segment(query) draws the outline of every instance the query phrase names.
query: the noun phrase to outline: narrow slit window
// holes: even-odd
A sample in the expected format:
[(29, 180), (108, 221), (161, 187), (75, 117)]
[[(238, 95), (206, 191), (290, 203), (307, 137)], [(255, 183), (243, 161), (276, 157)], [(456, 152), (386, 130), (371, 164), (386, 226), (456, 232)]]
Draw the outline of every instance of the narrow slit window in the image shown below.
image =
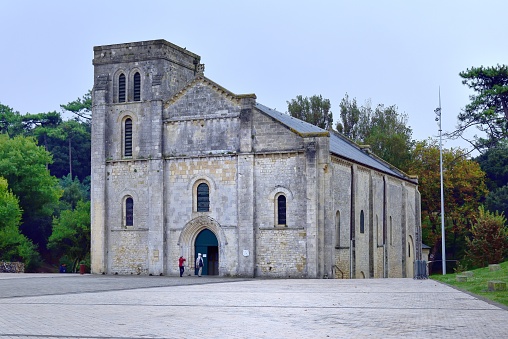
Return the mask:
[(133, 96), (133, 100), (135, 101), (139, 101), (141, 100), (140, 96), (141, 92), (141, 79), (139, 71), (134, 74), (134, 81)]
[(335, 219), (336, 237), (335, 246), (338, 247), (340, 247), (340, 212), (338, 211), (337, 210)]
[(209, 206), (210, 202), (209, 197), (209, 188), (207, 184), (206, 183), (202, 183), (197, 186), (197, 211), (200, 212), (208, 212), (209, 210)]
[(126, 101), (126, 78), (124, 74), (120, 74), (118, 81), (118, 102), (120, 102), (121, 103)]
[(286, 197), (283, 195), (279, 195), (277, 199), (277, 224), (280, 225), (286, 225)]
[(129, 118), (125, 120), (125, 125), (124, 132), (125, 130), (124, 141), (124, 156), (128, 157), (132, 156), (132, 120)]
[(365, 229), (364, 212), (365, 211), (361, 210), (360, 217), (360, 233), (364, 233)]
[(128, 197), (125, 202), (126, 220), (126, 226), (133, 226), (133, 199), (130, 197)]

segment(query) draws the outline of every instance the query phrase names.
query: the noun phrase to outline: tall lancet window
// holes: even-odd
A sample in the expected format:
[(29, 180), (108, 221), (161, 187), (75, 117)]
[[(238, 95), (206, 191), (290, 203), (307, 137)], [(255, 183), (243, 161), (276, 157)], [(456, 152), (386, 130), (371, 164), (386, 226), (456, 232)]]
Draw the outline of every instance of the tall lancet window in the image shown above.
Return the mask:
[(128, 118), (127, 118), (124, 123), (124, 156), (129, 157), (133, 156), (132, 155), (132, 119)]
[(126, 101), (126, 78), (124, 74), (120, 74), (118, 81), (118, 102), (122, 103)]
[(141, 99), (141, 79), (139, 71), (134, 74), (134, 79), (133, 96), (133, 100), (136, 101), (140, 101)]
[(286, 225), (286, 197), (282, 194), (277, 197), (277, 225)]
[(209, 196), (209, 186), (205, 183), (200, 183), (197, 187), (197, 212), (208, 212), (209, 210), (210, 201)]
[(133, 226), (133, 199), (130, 197), (128, 197), (125, 202), (125, 214), (126, 226)]

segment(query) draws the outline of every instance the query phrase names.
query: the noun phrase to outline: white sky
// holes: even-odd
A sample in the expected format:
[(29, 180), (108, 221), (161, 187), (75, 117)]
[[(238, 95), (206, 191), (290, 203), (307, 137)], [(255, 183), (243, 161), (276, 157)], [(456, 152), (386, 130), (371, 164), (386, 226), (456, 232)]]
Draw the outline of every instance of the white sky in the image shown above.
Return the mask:
[[(205, 76), (237, 94), (256, 93), (258, 102), (282, 112), (287, 112), (287, 102), (298, 95), (309, 96), (320, 94), (331, 101), (334, 123), (339, 119), (339, 104), (346, 92), (360, 104), (371, 98), (372, 104), (398, 105), (399, 112), (408, 114), (414, 140), (422, 140), (438, 134), (434, 111), (438, 104), (438, 92), (440, 87), (443, 116), (443, 130), (452, 130), (456, 124), (456, 116), (469, 101), (469, 90), (462, 84), (458, 73), (472, 66), (504, 64), (508, 55), (508, 44), (506, 38), (508, 2), (503, 0), (466, 1), (404, 0), (399, 1), (287, 0), (223, 1), (219, 0), (169, 1), (95, 1), (50, 1), (0, 0), (0, 63), (3, 67), (0, 79), (0, 102), (22, 113), (35, 113), (61, 110), (60, 105), (81, 97), (93, 86), (93, 46), (159, 39), (164, 39), (198, 54), (205, 65)], [(444, 147), (468, 146), (465, 142), (445, 141)]]

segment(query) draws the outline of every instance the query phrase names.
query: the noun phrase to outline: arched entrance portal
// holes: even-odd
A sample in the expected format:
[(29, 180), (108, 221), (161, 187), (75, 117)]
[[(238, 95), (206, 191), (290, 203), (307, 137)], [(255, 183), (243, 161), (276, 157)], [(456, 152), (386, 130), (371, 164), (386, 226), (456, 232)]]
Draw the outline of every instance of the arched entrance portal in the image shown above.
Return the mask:
[(202, 254), (204, 262), (202, 274), (205, 275), (219, 275), (219, 259), (218, 242), (216, 237), (214, 233), (208, 229), (204, 229), (197, 235), (194, 248), (195, 248), (195, 258), (199, 257), (198, 256), (198, 252)]

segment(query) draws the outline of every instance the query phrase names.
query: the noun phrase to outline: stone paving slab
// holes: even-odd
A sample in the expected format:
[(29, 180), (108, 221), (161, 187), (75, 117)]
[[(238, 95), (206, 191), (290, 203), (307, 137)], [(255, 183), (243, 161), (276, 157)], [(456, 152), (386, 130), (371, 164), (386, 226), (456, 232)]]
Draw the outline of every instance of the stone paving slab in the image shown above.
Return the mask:
[(44, 275), (16, 274), (8, 275), (0, 274), (0, 339), (11, 338), (185, 338), (193, 337), (210, 338), (388, 338), (422, 337), (457, 338), (508, 338), (508, 310), (481, 300), (440, 283), (430, 280), (394, 279), (334, 280), (330, 279), (286, 280), (239, 279), (211, 277), (186, 277), (102, 276), (64, 274)]

